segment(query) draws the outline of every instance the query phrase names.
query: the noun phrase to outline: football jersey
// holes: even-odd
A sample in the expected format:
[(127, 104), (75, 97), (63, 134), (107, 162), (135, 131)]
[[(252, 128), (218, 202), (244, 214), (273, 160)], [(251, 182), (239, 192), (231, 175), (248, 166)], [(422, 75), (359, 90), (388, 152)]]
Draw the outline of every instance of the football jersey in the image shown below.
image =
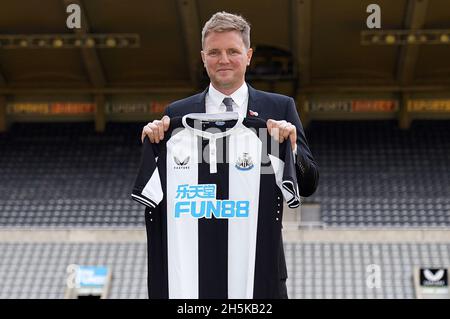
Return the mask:
[(237, 113), (230, 112), (218, 114), (189, 114), (182, 117), (172, 118), (164, 139), (157, 144), (145, 139), (140, 166), (131, 197), (145, 206), (148, 247), (148, 281), (150, 298), (192, 299), (201, 298), (279, 298), (279, 271), (278, 266), (282, 220), (283, 197), (291, 209), (300, 205), (296, 176), (294, 157), (289, 140), (279, 144), (268, 134), (265, 121), (258, 118), (242, 118)]

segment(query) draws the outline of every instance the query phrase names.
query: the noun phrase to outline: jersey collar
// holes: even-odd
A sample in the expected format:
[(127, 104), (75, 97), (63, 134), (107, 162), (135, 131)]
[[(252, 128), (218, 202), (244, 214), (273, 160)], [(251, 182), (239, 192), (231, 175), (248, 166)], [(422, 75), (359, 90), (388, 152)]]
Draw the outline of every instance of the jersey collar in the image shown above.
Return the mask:
[[(200, 136), (207, 139), (216, 139), (224, 137), (231, 134), (233, 131), (241, 125), (243, 121), (243, 117), (239, 113), (235, 112), (227, 112), (223, 113), (216, 113), (212, 114), (202, 113), (192, 113), (184, 115), (182, 119), (182, 123), (184, 127), (192, 131), (195, 135)], [(233, 127), (229, 129), (224, 132), (216, 133), (212, 133), (198, 129), (192, 127), (187, 124), (187, 118), (196, 120), (213, 121), (220, 121), (237, 120), (237, 123)]]

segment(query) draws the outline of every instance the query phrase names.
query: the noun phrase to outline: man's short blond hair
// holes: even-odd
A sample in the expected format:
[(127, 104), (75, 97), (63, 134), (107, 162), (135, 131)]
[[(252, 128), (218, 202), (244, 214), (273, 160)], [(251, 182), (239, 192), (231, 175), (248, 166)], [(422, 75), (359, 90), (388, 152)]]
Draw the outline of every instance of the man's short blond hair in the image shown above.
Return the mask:
[(232, 14), (222, 11), (214, 14), (205, 24), (202, 31), (202, 48), (204, 47), (204, 43), (205, 39), (210, 32), (215, 32), (238, 31), (241, 36), (246, 49), (250, 49), (250, 25), (241, 15)]

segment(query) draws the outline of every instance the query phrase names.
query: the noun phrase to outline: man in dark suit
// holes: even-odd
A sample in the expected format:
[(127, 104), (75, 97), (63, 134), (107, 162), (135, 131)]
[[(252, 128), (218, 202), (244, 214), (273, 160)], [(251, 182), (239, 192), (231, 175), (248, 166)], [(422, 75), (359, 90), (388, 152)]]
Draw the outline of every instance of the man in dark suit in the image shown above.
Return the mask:
[[(302, 125), (293, 99), (282, 95), (256, 90), (245, 82), (245, 76), (246, 68), (250, 63), (253, 51), (250, 45), (250, 25), (240, 16), (223, 12), (217, 12), (205, 25), (202, 32), (202, 46), (201, 57), (211, 82), (208, 88), (203, 92), (187, 98), (174, 102), (167, 107), (163, 118), (149, 123), (143, 128), (142, 137), (148, 136), (152, 143), (157, 143), (164, 138), (164, 133), (169, 127), (171, 117), (180, 116), (190, 113), (218, 113), (230, 111), (238, 112), (243, 116), (257, 116), (266, 120), (269, 133), (281, 142), (288, 139), (290, 140), (296, 161), (297, 177), (300, 195), (305, 197), (313, 194), (317, 188), (319, 176), (318, 167), (314, 160), (307, 143)], [(287, 272), (282, 242), (281, 238), (281, 252), (279, 257), (280, 295), (283, 299), (288, 297), (286, 286)]]

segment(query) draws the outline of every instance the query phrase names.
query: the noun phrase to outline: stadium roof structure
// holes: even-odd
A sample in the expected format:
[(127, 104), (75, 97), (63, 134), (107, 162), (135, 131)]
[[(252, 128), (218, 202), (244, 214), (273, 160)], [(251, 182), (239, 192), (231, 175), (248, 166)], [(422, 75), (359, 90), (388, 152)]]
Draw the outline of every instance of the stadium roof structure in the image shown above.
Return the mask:
[[(366, 21), (370, 14), (366, 9), (373, 1), (347, 0), (343, 1), (321, 0), (210, 1), (206, 0), (134, 1), (89, 0), (28, 0), (2, 2), (0, 13), (0, 94), (55, 93), (71, 92), (109, 94), (135, 92), (194, 92), (202, 87), (203, 66), (200, 59), (201, 41), (201, 28), (213, 13), (224, 10), (243, 15), (252, 25), (252, 47), (266, 54), (268, 46), (274, 48), (274, 56), (279, 54), (282, 59), (291, 59), (288, 69), (291, 74), (285, 78), (295, 84), (295, 92), (364, 91), (402, 92), (407, 91), (450, 91), (450, 44), (447, 32), (450, 27), (450, 8), (447, 0), (377, 0), (381, 12), (381, 29), (368, 29)], [(403, 43), (392, 41), (399, 32), (406, 34), (422, 30), (439, 32), (435, 41), (421, 37)], [(69, 15), (66, 11), (69, 4), (79, 4), (81, 8), (81, 28), (75, 30), (67, 28), (66, 21)], [(379, 32), (378, 36), (364, 44), (363, 35), (367, 31)], [(88, 42), (66, 45), (64, 37), (78, 38)], [(48, 44), (42, 35), (55, 36)], [(255, 58), (250, 70), (257, 67)]]

